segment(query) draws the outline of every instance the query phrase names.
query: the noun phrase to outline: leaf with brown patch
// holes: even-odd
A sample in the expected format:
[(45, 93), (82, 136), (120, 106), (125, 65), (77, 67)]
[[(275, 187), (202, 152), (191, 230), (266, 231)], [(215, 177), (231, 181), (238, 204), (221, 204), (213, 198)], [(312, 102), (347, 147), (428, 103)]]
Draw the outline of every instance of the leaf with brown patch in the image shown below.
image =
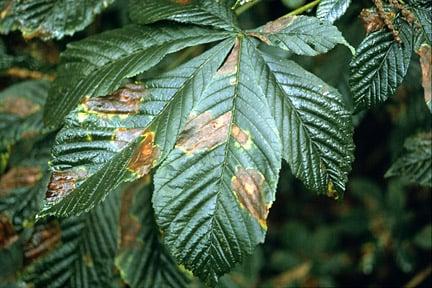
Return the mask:
[(16, 233), (14, 228), (8, 216), (4, 215), (5, 214), (0, 214), (0, 249), (6, 248), (17, 241), (18, 239), (18, 234)]
[(155, 139), (155, 133), (149, 131), (144, 133), (143, 138), (138, 147), (134, 152), (129, 162), (128, 167), (129, 169), (140, 176), (144, 176), (148, 174), (155, 164), (160, 154), (159, 149), (154, 143)]
[(187, 154), (193, 154), (203, 150), (210, 150), (227, 140), (230, 122), (231, 120), (231, 112), (228, 112), (217, 117), (218, 118), (213, 118), (211, 112), (207, 111), (197, 116), (192, 116), (187, 123), (183, 131), (180, 135), (175, 148), (182, 150)]
[(248, 210), (251, 215), (259, 222), (262, 227), (267, 227), (266, 220), (268, 213), (271, 204), (265, 202), (264, 197), (262, 193), (262, 187), (265, 179), (263, 175), (258, 171), (254, 169), (249, 169), (239, 168), (235, 175), (231, 181), (231, 186), (238, 199), (243, 207)]
[(76, 170), (55, 171), (51, 174), (51, 176), (46, 193), (46, 200), (49, 202), (56, 202), (60, 200), (65, 197), (75, 189), (78, 182), (86, 178), (87, 174), (85, 170), (79, 169), (74, 169)]
[(25, 263), (29, 264), (34, 261), (38, 258), (46, 254), (50, 251), (56, 248), (59, 244), (61, 240), (61, 230), (58, 221), (54, 220), (46, 224), (37, 226), (32, 234), (29, 240), (25, 243), (24, 248)]
[(112, 93), (111, 95), (103, 97), (99, 97), (85, 98), (82, 104), (85, 108), (85, 110), (89, 110), (90, 112), (94, 112), (106, 114), (133, 114), (138, 112), (140, 104), (143, 100), (148, 94), (148, 93), (144, 85), (136, 84), (128, 84), (123, 87)]
[(22, 167), (15, 167), (11, 168), (8, 172), (0, 177), (0, 197), (4, 197), (6, 195), (12, 190), (23, 187), (30, 187), (34, 185), (41, 179), (42, 175), (40, 167), (20, 166)]

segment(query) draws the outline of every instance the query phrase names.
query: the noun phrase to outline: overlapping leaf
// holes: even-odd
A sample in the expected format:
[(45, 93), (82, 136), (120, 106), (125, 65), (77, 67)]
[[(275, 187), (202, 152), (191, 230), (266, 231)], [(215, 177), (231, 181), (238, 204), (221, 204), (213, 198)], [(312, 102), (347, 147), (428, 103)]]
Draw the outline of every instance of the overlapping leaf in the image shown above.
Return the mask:
[(321, 19), (326, 20), (332, 23), (338, 19), (345, 13), (349, 6), (351, 2), (351, 0), (322, 0), (319, 4), (317, 10), (317, 17)]
[(409, 25), (403, 22), (399, 27), (400, 33), (401, 43), (397, 42), (392, 33), (385, 29), (374, 32), (368, 35), (361, 43), (350, 65), (350, 84), (354, 99), (356, 110), (369, 108), (382, 102), (393, 95), (398, 87), (402, 82), (407, 72), (411, 58), (413, 47), (413, 37), (411, 29)]
[(80, 0), (76, 1), (60, 0), (36, 0), (28, 1), (12, 0), (10, 1), (4, 0), (0, 2), (0, 8), (3, 12), (0, 21), (0, 31), (4, 33), (17, 29), (21, 30), (25, 38), (39, 37), (45, 39), (49, 39), (54, 38), (59, 39), (67, 35), (72, 35), (77, 31), (82, 30), (91, 23), (94, 17), (111, 4), (115, 0)]
[(122, 204), (120, 222), (120, 233), (121, 237), (118, 255), (116, 258), (116, 265), (120, 271), (122, 278), (131, 288), (148, 287), (187, 287), (187, 281), (182, 272), (180, 272), (176, 264), (172, 258), (166, 251), (159, 238), (159, 233), (154, 219), (153, 210), (151, 206), (151, 195), (150, 187), (141, 185), (131, 184), (135, 185), (125, 190), (122, 195)]
[(268, 45), (273, 45), (296, 54), (301, 55), (314, 56), (328, 51), (333, 48), (338, 44), (346, 45), (354, 53), (353, 49), (346, 41), (339, 30), (334, 26), (327, 22), (314, 17), (302, 16), (284, 16), (261, 27), (251, 32), (252, 35), (258, 38)]
[(61, 124), (64, 118), (79, 102), (85, 96), (91, 97), (108, 95), (120, 86), (123, 80), (145, 71), (160, 62), (165, 55), (186, 47), (219, 40), (227, 36), (227, 32), (196, 27), (179, 25), (173, 26), (141, 26), (134, 25), (103, 33), (76, 43), (71, 44), (62, 56), (63, 65), (59, 68), (58, 77), (53, 84), (47, 103), (47, 108), (44, 115), (45, 122), (49, 126), (57, 126)]
[(432, 187), (432, 137), (431, 133), (425, 133), (423, 134), (419, 134), (406, 140), (404, 147), (406, 151), (400, 158), (395, 161), (395, 162), (386, 173), (386, 177), (398, 176), (410, 182), (419, 184), (428, 187)]
[[(44, 237), (34, 238), (40, 241), (31, 243), (33, 251), (38, 252), (44, 247), (53, 251), (46, 251), (45, 255), (39, 256), (36, 260), (28, 259), (33, 262), (27, 270), (24, 279), (33, 283), (37, 287), (63, 287), (67, 286), (76, 287), (120, 287), (115, 283), (114, 264), (114, 259), (117, 248), (117, 229), (119, 214), (119, 191), (115, 191), (99, 206), (88, 214), (63, 220), (60, 224), (53, 227), (50, 223), (48, 227), (50, 233), (43, 233)], [(32, 255), (30, 249), (27, 255)], [(48, 229), (45, 225), (43, 229)]]
[(9, 156), (9, 151), (12, 145), (21, 140), (35, 138), (43, 132), (42, 112), (48, 92), (49, 82), (41, 80), (33, 80), (19, 83), (11, 86), (0, 93), (0, 172), (3, 171), (7, 164)]
[[(39, 216), (54, 215), (67, 216), (87, 211), (97, 204), (114, 188), (123, 182), (134, 180), (150, 172), (153, 167), (160, 165), (155, 175), (155, 191), (152, 198), (157, 222), (163, 233), (163, 241), (176, 260), (210, 285), (215, 285), (219, 277), (252, 252), (256, 244), (264, 242), (267, 213), (274, 199), (282, 155), (289, 163), (294, 173), (311, 189), (332, 195), (343, 191), (352, 158), (352, 121), (337, 91), (290, 61), (274, 59), (257, 50), (258, 40), (299, 54), (312, 55), (327, 51), (339, 43), (346, 44), (339, 31), (328, 22), (309, 17), (281, 18), (259, 29), (235, 34), (213, 29), (181, 25), (171, 28), (161, 25), (133, 26), (94, 37), (69, 46), (63, 57), (64, 62), (50, 98), (50, 111), (46, 114), (48, 122), (60, 124), (63, 116), (75, 107), (67, 117), (65, 125), (57, 136), (53, 151), (52, 172), (45, 207)], [(113, 93), (124, 81), (158, 63), (164, 55), (187, 46), (224, 39), (221, 43), (175, 69), (144, 83), (130, 83)], [(128, 275), (129, 283), (142, 283), (141, 277)], [(123, 261), (134, 258), (125, 256), (119, 263), (128, 270), (133, 268)], [(156, 20), (170, 18), (162, 16)]]
[(230, 31), (238, 30), (237, 25), (237, 21), (228, 4), (229, 0), (210, 1), (204, 0), (162, 0), (158, 1), (148, 0), (131, 0), (129, 4), (130, 15), (134, 23), (147, 24), (163, 20), (171, 20), (179, 22), (218, 27)]

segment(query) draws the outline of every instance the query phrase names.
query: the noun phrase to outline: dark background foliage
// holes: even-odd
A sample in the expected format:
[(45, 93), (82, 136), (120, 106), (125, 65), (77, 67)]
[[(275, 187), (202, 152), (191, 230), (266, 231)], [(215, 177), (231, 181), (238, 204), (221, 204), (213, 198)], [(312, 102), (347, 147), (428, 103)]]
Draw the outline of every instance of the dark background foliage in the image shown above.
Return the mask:
[[(431, 190), (395, 178), (384, 178), (384, 174), (402, 151), (404, 141), (408, 137), (431, 129), (431, 115), (424, 103), (418, 57), (414, 57), (407, 76), (394, 97), (373, 109), (355, 115), (355, 160), (348, 187), (343, 198), (338, 201), (306, 191), (300, 182), (292, 177), (288, 167), (283, 166), (277, 193), (277, 199), (270, 212), (266, 241), (251, 258), (223, 279), (220, 285), (226, 287), (400, 287), (431, 287)], [(78, 40), (99, 32), (122, 26), (128, 21), (125, 1), (118, 1), (113, 6), (97, 17), (92, 24), (83, 31), (58, 41), (24, 40), (18, 31), (1, 37), (7, 55), (15, 68), (21, 69), (21, 74), (3, 70), (0, 76), (0, 90), (29, 77), (50, 78), (59, 59), (59, 54), (68, 42)], [(344, 96), (348, 105), (353, 106), (348, 85), (348, 67), (351, 56), (347, 48), (340, 46), (328, 53), (315, 57), (295, 57), (298, 63), (338, 89)], [(263, 0), (240, 16), (242, 27), (256, 27), (289, 12), (308, 1), (296, 0)], [(348, 41), (356, 48), (366, 35), (358, 17), (362, 8), (371, 6), (371, 1), (354, 1), (345, 15), (336, 24)], [(198, 46), (171, 55), (155, 69), (161, 70), (170, 69), (201, 52), (204, 47)], [(26, 149), (28, 140), (24, 140), (12, 153), (10, 166), (29, 156)], [(9, 271), (5, 268), (13, 265), (4, 254), (0, 254), (0, 279), (7, 279)], [(39, 71), (39, 76), (26, 75), (22, 72)], [(139, 77), (145, 78), (157, 71), (153, 70)], [(191, 286), (201, 286), (196, 280)]]

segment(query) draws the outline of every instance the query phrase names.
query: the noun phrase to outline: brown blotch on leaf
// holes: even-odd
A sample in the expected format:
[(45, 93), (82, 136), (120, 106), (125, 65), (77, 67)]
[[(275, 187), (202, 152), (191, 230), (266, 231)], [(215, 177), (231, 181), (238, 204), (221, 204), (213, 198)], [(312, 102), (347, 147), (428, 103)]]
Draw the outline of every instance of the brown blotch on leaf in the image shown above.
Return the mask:
[(231, 133), (231, 134), (233, 137), (241, 146), (246, 147), (249, 145), (250, 141), (250, 137), (246, 132), (236, 125), (235, 124), (232, 126)]
[(126, 84), (125, 86), (112, 93), (111, 95), (102, 97), (92, 97), (90, 98), (86, 97), (83, 101), (83, 105), (87, 107), (89, 110), (100, 113), (111, 114), (133, 114), (139, 111), (140, 102), (145, 98), (148, 93), (144, 85), (136, 84)]
[(117, 148), (121, 149), (133, 141), (137, 138), (142, 134), (144, 130), (142, 129), (137, 129), (117, 128), (114, 133), (113, 140), (114, 141)]
[(233, 190), (236, 194), (242, 206), (249, 211), (250, 214), (259, 222), (262, 227), (266, 228), (266, 220), (269, 210), (270, 205), (266, 204), (263, 197), (262, 192), (264, 180), (264, 176), (258, 171), (254, 169), (249, 169), (239, 168), (235, 175), (232, 179), (231, 184)]
[(71, 170), (59, 171), (54, 171), (51, 175), (50, 181), (48, 185), (48, 188), (46, 192), (46, 200), (49, 202), (54, 202), (67, 196), (70, 192), (76, 188), (76, 183), (82, 179), (86, 178), (87, 174), (86, 170), (80, 169), (74, 169), (76, 170), (69, 169)]
[(263, 26), (261, 31), (264, 33), (270, 33), (268, 34), (280, 32), (281, 31), (291, 24), (297, 17), (298, 16), (285, 16), (269, 22)]
[(128, 165), (128, 168), (139, 175), (139, 176), (143, 176), (149, 173), (158, 157), (159, 157), (160, 152), (157, 146), (154, 144), (155, 136), (154, 132), (147, 132), (143, 134), (143, 139), (136, 150), (132, 156), (130, 161)]
[(0, 249), (6, 248), (17, 241), (18, 240), (18, 236), (10, 220), (6, 215), (2, 214), (0, 214)]
[(415, 52), (420, 56), (420, 61), (422, 73), (422, 85), (424, 89), (424, 95), (425, 101), (429, 108), (431, 109), (432, 105), (431, 100), (432, 102), (432, 86), (431, 88), (432, 80), (431, 68), (432, 66), (432, 53), (431, 48), (432, 47), (427, 44), (422, 44), (418, 51)]
[(15, 167), (10, 169), (7, 173), (1, 176), (0, 181), (0, 196), (2, 197), (6, 195), (10, 191), (17, 188), (24, 187), (28, 187), (33, 186), (36, 182), (40, 180), (42, 174), (39, 167)]
[(0, 104), (0, 112), (5, 113), (16, 115), (20, 117), (25, 117), (30, 115), (40, 110), (41, 106), (37, 104), (28, 99), (20, 97), (7, 97), (1, 101)]
[(187, 5), (192, 3), (192, 0), (175, 0), (172, 2), (176, 2), (174, 3), (182, 5)]
[(30, 263), (52, 250), (60, 243), (61, 239), (61, 230), (58, 221), (54, 220), (46, 224), (38, 226), (37, 225), (35, 229), (29, 240), (25, 243), (24, 248), (24, 260), (26, 264)]
[(217, 118), (213, 119), (211, 112), (207, 111), (197, 116), (189, 119), (178, 139), (176, 146), (179, 149), (183, 151), (187, 154), (191, 154), (201, 150), (209, 150), (226, 141), (229, 133), (229, 125), (231, 120), (232, 114), (230, 111), (223, 114)]
[(121, 199), (120, 222), (120, 248), (128, 248), (132, 247), (136, 244), (138, 235), (142, 227), (140, 223), (137, 218), (131, 215), (131, 209), (134, 199), (135, 193), (141, 193), (144, 191), (138, 191), (134, 186), (129, 186), (122, 194)]
[(227, 58), (221, 67), (217, 70), (217, 75), (231, 75), (236, 73), (237, 71), (237, 67), (239, 59), (240, 42), (237, 38), (234, 46)]
[(263, 26), (261, 27), (260, 32), (252, 32), (248, 34), (250, 35), (257, 38), (268, 45), (271, 45), (271, 42), (268, 37), (268, 34), (271, 34), (279, 32), (284, 29), (292, 23), (297, 17), (298, 16), (285, 16), (269, 22)]

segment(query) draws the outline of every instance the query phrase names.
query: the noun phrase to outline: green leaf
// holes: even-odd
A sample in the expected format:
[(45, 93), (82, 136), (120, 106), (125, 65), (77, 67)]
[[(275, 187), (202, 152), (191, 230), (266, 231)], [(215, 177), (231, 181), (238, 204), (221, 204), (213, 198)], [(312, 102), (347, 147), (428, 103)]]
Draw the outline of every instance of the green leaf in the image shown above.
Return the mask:
[(0, 38), (0, 71), (10, 67), (14, 62), (14, 57), (10, 55), (7, 54), (6, 48), (2, 40)]
[(174, 261), (163, 246), (159, 238), (159, 233), (154, 219), (153, 210), (151, 206), (151, 191), (149, 186), (136, 185), (125, 190), (122, 195), (122, 203), (120, 223), (120, 231), (121, 238), (119, 251), (116, 257), (116, 265), (120, 271), (122, 278), (131, 288), (146, 287), (187, 287), (187, 280)]
[(344, 103), (341, 95), (334, 89), (312, 74), (308, 72), (292, 61), (279, 59), (260, 53), (255, 68), (260, 81), (260, 85), (267, 96), (282, 140), (283, 154), (284, 159), (289, 163), (292, 173), (301, 180), (310, 189), (319, 193), (337, 197), (344, 191), (347, 180), (347, 175), (351, 168), (354, 146), (352, 138), (353, 134), (353, 127), (351, 115)]
[(130, 84), (107, 97), (87, 98), (67, 119), (65, 127), (58, 133), (53, 152), (54, 158), (52, 162), (53, 172), (46, 204), (40, 216), (51, 214), (62, 216), (77, 214), (90, 209), (105, 197), (107, 193), (124, 181), (131, 181), (148, 173), (174, 145), (180, 129), (184, 124), (193, 104), (208, 84), (202, 82), (206, 75), (211, 75), (222, 62), (232, 42), (227, 40), (178, 68), (148, 82), (145, 86), (141, 84)]
[(284, 16), (261, 27), (250, 32), (249, 33), (269, 45), (276, 46), (282, 49), (287, 50), (299, 55), (315, 56), (326, 52), (333, 48), (338, 44), (343, 44), (349, 48), (354, 55), (354, 49), (350, 46), (337, 28), (328, 22), (314, 17), (302, 16)]
[(351, 3), (351, 0), (322, 0), (319, 4), (317, 10), (317, 16), (319, 19), (326, 20), (332, 23), (341, 17), (346, 11)]
[(237, 25), (237, 21), (233, 12), (229, 6), (228, 0), (211, 1), (205, 0), (161, 0), (157, 1), (151, 0), (131, 0), (129, 6), (130, 16), (133, 22), (140, 24), (147, 24), (163, 20), (171, 20), (179, 22), (211, 26), (224, 29), (230, 31), (238, 30)]
[(420, 28), (419, 30), (417, 26), (416, 29), (420, 33), (420, 37), (430, 45), (432, 44), (432, 20), (430, 16), (431, 14), (431, 10), (424, 7), (416, 6), (418, 7), (413, 7), (412, 9), (416, 17), (419, 24), (420, 24)]
[(402, 82), (407, 72), (410, 63), (413, 47), (413, 38), (411, 29), (407, 24), (403, 23), (400, 27), (400, 36), (402, 43), (398, 43), (394, 38), (391, 32), (387, 30), (381, 30), (370, 34), (363, 40), (358, 49), (350, 64), (350, 78), (349, 80), (355, 103), (355, 109), (358, 111), (362, 109), (370, 108), (384, 101), (395, 93), (397, 88)]
[[(90, 213), (79, 217), (73, 217), (63, 220), (59, 227), (55, 226), (47, 231), (51, 233), (44, 233), (46, 238), (35, 236), (35, 242), (31, 242), (31, 250), (27, 249), (27, 255), (33, 255), (31, 251), (40, 251), (44, 245), (50, 244), (47, 249), (54, 249), (35, 259), (27, 259), (34, 262), (27, 268), (24, 279), (29, 282), (34, 283), (35, 287), (102, 287), (115, 287), (114, 263), (114, 259), (117, 248), (117, 229), (119, 214), (119, 191), (114, 191), (103, 203)], [(43, 239), (40, 244), (37, 239)]]
[(33, 139), (46, 132), (43, 128), (42, 112), (48, 92), (49, 82), (41, 80), (29, 80), (11, 86), (0, 92), (0, 172), (3, 171), (7, 164), (11, 146), (24, 139)]
[(76, 32), (82, 30), (86, 27), (93, 21), (94, 17), (111, 4), (115, 0), (81, 0), (77, 1), (59, 0), (43, 0), (21, 1), (8, 1), (4, 0), (0, 2), (0, 8), (4, 7), (6, 20), (0, 26), (0, 30), (7, 33), (12, 30), (19, 29), (25, 38), (30, 39), (36, 37), (47, 39), (60, 39), (67, 35), (72, 35)]
[(50, 91), (44, 116), (46, 126), (60, 126), (65, 116), (79, 103), (84, 96), (90, 97), (107, 95), (119, 87), (124, 79), (132, 77), (147, 70), (161, 61), (164, 56), (186, 47), (219, 40), (227, 37), (228, 33), (210, 29), (179, 25), (173, 26), (145, 26), (132, 25), (123, 28), (103, 33), (69, 45), (67, 50), (62, 54), (62, 64), (59, 69), (57, 78), (54, 82)]
[(424, 249), (428, 249), (428, 250), (432, 249), (432, 225), (428, 224), (430, 225), (425, 226), (422, 230), (415, 235), (414, 242), (415, 244)]
[(384, 177), (392, 177), (397, 176), (409, 182), (432, 188), (432, 137), (431, 133), (425, 133), (423, 134), (419, 134), (407, 139), (404, 145), (405, 151), (399, 159), (397, 159), (386, 173)]
[(164, 242), (174, 257), (209, 285), (216, 285), (219, 276), (228, 271), (245, 257), (253, 252), (255, 246), (264, 241), (268, 210), (274, 200), (280, 166), (281, 148), (276, 127), (264, 94), (258, 89), (253, 67), (253, 52), (255, 48), (248, 39), (239, 38), (223, 66), (213, 75), (209, 85), (190, 114), (189, 119), (178, 139), (175, 147), (156, 172), (153, 199), (157, 222), (164, 235)]

